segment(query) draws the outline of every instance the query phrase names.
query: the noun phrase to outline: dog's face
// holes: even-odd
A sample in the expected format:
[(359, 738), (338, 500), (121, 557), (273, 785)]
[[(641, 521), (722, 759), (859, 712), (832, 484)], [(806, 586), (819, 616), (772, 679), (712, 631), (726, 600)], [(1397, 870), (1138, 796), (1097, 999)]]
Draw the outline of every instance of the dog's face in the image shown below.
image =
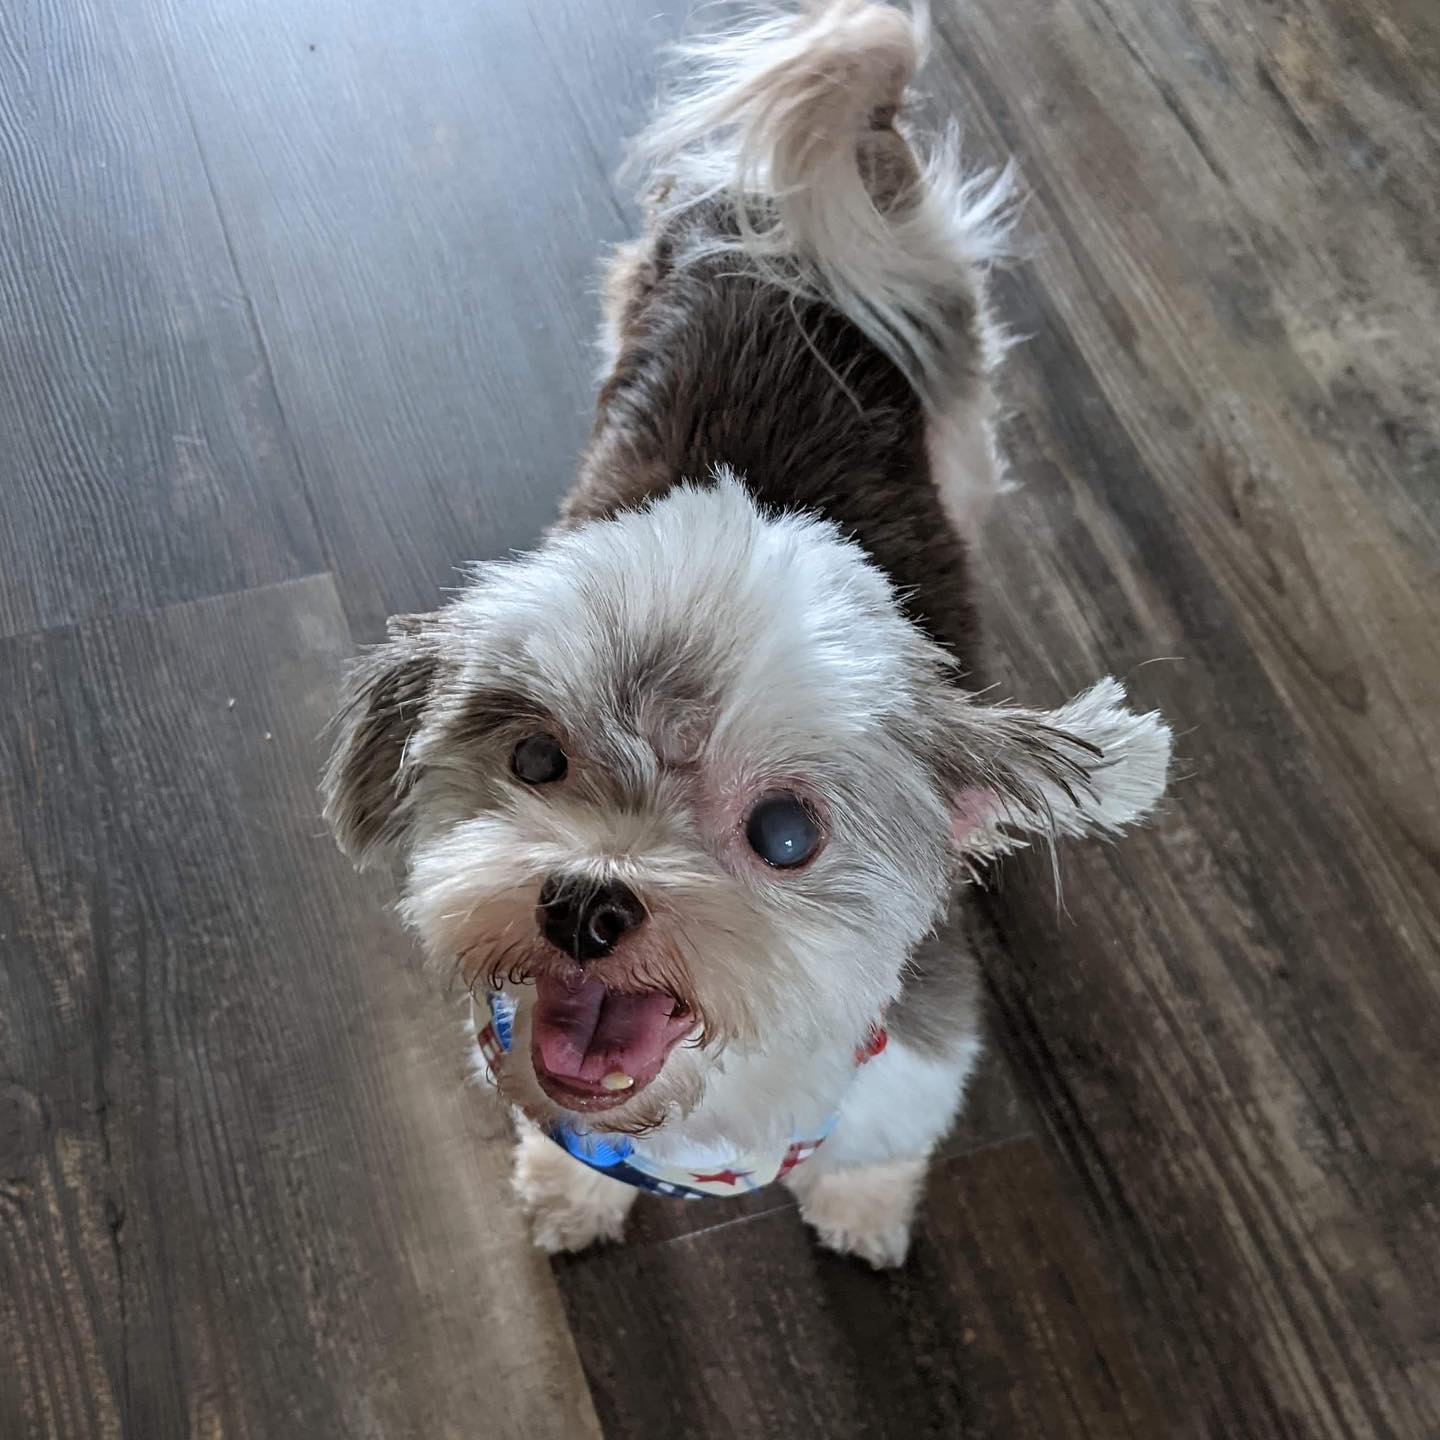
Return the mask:
[(404, 913), (430, 954), (459, 966), (467, 982), (506, 989), (517, 1004), (511, 1052), (499, 1078), (503, 1094), (539, 1120), (581, 1117), (590, 1128), (640, 1130), (693, 1107), (720, 1052), (856, 1042), (899, 988), (907, 954), (942, 913), (958, 864), (1012, 846), (1021, 834), (1116, 829), (1151, 806), (1163, 787), (1169, 736), (1156, 717), (1129, 715), (1111, 681), (1054, 715), (980, 707), (958, 689), (942, 654), (901, 614), (887, 580), (825, 522), (759, 515), (741, 485), (723, 476), (713, 487), (677, 489), (648, 509), (553, 537), (529, 557), (483, 568), (463, 595), (441, 612), (395, 623), (392, 640), (359, 668), (326, 778), (327, 818), (357, 861), (393, 846), (405, 859)]

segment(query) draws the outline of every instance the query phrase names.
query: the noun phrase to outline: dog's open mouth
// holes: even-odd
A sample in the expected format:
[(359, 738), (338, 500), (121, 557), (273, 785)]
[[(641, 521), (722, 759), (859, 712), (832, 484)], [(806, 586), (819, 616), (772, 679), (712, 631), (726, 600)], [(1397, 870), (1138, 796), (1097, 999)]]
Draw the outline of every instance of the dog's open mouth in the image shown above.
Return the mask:
[(654, 990), (631, 994), (611, 991), (599, 979), (585, 978), (573, 987), (551, 976), (537, 978), (533, 1026), (532, 1060), (539, 1084), (553, 1101), (567, 1108), (591, 1112), (622, 1106), (656, 1077), (674, 1045), (695, 1027), (694, 1014), (672, 994)]

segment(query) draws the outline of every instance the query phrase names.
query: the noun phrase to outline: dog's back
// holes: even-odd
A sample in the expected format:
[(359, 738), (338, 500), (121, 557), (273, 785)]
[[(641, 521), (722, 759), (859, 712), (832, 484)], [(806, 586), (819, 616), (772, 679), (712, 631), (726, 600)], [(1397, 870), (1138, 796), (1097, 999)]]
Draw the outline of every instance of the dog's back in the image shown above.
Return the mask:
[(1006, 185), (963, 181), (950, 142), (925, 153), (903, 129), (902, 99), (924, 52), (925, 24), (887, 5), (842, 1), (694, 44), (682, 52), (696, 80), (666, 106), (635, 148), (649, 176), (650, 218), (646, 236), (621, 250), (607, 278), (606, 369), (593, 441), (565, 516), (572, 521), (613, 513), (722, 465), (732, 467), (767, 506), (824, 513), (857, 539), (907, 596), (913, 616), (963, 661), (973, 663), (973, 623), (964, 544), (1002, 480), (992, 438), (989, 375), (1000, 349), (984, 308), (984, 273), (1002, 238)]

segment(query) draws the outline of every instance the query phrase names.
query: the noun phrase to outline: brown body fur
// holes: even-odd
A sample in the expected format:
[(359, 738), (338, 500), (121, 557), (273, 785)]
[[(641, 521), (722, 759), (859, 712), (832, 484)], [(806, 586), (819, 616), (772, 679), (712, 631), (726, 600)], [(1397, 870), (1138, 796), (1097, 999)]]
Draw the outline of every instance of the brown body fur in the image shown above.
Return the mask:
[[(675, 252), (694, 228), (734, 229), (719, 206), (696, 206), (677, 225), (621, 248), (606, 278), (606, 328), (615, 357), (599, 395), (595, 430), (561, 517), (567, 525), (604, 517), (657, 497), (682, 480), (704, 480), (718, 463), (731, 466), (766, 508), (820, 513), (858, 543), (899, 589), (908, 615), (973, 673), (978, 663), (978, 637), (964, 542), (948, 519), (932, 477), (922, 400), (901, 370), (847, 318), (824, 302), (798, 300), (732, 254), (676, 263)], [(954, 398), (976, 384), (980, 348), (974, 296), (954, 293), (936, 297), (948, 333)], [(862, 150), (874, 199), (883, 209), (903, 205), (915, 165), (899, 135), (882, 127)]]

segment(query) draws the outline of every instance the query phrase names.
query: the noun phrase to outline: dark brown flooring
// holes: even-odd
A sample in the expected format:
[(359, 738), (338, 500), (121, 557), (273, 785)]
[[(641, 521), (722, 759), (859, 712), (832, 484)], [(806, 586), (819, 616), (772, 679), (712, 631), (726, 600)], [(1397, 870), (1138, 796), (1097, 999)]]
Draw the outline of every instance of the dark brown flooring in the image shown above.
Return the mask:
[(652, 0), (12, 0), (0, 8), (0, 1436), (523, 1436), (1430, 1437), (1440, 1433), (1440, 254), (1440, 12), (1427, 0), (974, 0), (942, 20), (930, 92), (963, 113), (976, 159), (1015, 154), (1029, 186), (1029, 261), (1004, 281), (1017, 494), (999, 512), (982, 558), (996, 667), (1009, 691), (1049, 703), (1111, 669), (1183, 731), (1184, 774), (1156, 827), (1119, 845), (1068, 850), (1062, 914), (1041, 865), (1014, 864), (985, 903), (993, 1059), (933, 1178), (911, 1265), (888, 1278), (813, 1250), (783, 1195), (641, 1212), (628, 1245), (550, 1266), (527, 1247), (506, 1187), (502, 1124), (462, 1081), (456, 1010), (320, 833), (313, 782), (338, 662), (391, 612), (434, 605), (458, 564), (532, 542), (565, 485), (588, 424), (596, 254), (628, 230), (628, 200), (609, 178), (682, 9)]

